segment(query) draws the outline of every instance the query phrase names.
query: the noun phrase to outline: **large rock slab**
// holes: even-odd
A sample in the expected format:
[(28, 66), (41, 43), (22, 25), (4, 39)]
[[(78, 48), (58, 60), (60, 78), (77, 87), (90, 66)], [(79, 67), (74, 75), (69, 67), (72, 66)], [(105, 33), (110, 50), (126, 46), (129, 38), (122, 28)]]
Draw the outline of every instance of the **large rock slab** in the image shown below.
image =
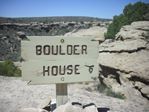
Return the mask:
[(134, 73), (132, 74), (147, 80), (148, 82), (149, 80), (149, 52), (147, 51), (139, 51), (141, 52), (129, 53), (111, 53), (107, 52), (103, 53), (100, 53), (98, 59), (98, 63), (102, 65), (117, 69), (122, 72), (129, 73)]
[[(128, 94), (130, 89), (126, 89), (129, 88), (135, 88), (140, 94), (139, 96), (138, 92), (136, 95), (136, 99), (142, 95), (144, 98), (149, 99), (148, 93), (149, 89), (149, 88), (146, 87), (149, 85), (149, 40), (148, 42), (149, 36), (149, 21), (140, 21), (138, 22), (134, 22), (130, 25), (123, 26), (120, 31), (120, 32), (117, 33), (115, 40), (107, 40), (99, 45), (99, 53), (98, 62), (100, 66), (100, 75), (102, 79), (103, 77), (103, 82), (107, 85), (112, 87), (115, 91), (122, 91), (128, 98), (131, 94)], [(130, 87), (128, 86), (131, 85)]]
[(149, 21), (140, 21), (138, 22), (134, 22), (130, 25), (123, 26), (120, 30), (121, 31), (117, 33), (115, 38), (118, 40), (119, 39), (123, 40), (130, 39), (145, 39), (149, 37)]
[(115, 53), (113, 52), (117, 53), (121, 53), (126, 52), (130, 53), (133, 52), (137, 52), (138, 50), (145, 49), (147, 46), (146, 47), (147, 43), (146, 41), (141, 39), (136, 39), (138, 40), (130, 40), (120, 41), (116, 41), (109, 43), (104, 42), (106, 43), (102, 42), (104, 43), (100, 44), (99, 49), (100, 54), (102, 52), (109, 52), (113, 53), (111, 52)]

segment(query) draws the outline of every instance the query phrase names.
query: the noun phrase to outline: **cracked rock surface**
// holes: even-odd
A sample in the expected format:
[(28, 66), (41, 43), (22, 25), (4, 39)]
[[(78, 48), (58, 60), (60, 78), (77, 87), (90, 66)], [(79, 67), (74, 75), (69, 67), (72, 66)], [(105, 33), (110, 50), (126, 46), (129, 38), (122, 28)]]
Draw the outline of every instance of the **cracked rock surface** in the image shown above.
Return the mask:
[[(100, 77), (104, 78), (103, 79), (103, 82), (108, 86), (113, 87), (111, 88), (115, 91), (120, 91), (124, 93), (125, 93), (126, 97), (130, 97), (127, 93), (130, 91), (130, 87), (132, 90), (135, 89), (142, 95), (142, 97), (148, 100), (149, 98), (149, 87), (148, 89), (149, 81), (149, 48), (148, 50), (149, 42), (149, 21), (140, 21), (138, 22), (134, 22), (130, 25), (123, 26), (120, 31), (116, 36), (114, 40), (113, 41), (109, 41), (107, 40), (99, 45), (99, 53), (98, 62), (100, 66)], [(111, 76), (115, 76), (116, 82), (115, 81), (111, 81)], [(130, 95), (133, 97), (138, 97), (138, 95), (132, 95), (132, 92)], [(121, 89), (121, 87), (125, 87), (125, 91)]]

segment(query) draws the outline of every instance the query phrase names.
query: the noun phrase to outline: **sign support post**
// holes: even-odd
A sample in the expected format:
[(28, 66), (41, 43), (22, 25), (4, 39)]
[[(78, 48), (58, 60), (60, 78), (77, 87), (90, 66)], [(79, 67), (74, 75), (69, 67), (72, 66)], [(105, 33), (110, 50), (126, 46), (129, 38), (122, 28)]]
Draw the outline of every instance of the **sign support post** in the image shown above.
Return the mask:
[(57, 107), (66, 103), (68, 99), (67, 93), (68, 94), (67, 88), (67, 84), (56, 84), (56, 101)]

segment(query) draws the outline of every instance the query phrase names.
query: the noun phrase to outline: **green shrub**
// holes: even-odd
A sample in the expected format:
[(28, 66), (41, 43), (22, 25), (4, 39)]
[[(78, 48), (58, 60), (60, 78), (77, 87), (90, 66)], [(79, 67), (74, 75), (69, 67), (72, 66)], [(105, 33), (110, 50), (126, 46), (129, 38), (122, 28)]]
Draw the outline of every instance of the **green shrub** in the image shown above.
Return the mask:
[(16, 67), (12, 61), (8, 60), (7, 60), (3, 62), (0, 62), (0, 75), (7, 76), (13, 76), (17, 77), (21, 76), (21, 70), (17, 67)]
[(113, 22), (109, 25), (107, 33), (105, 34), (106, 40), (108, 38), (109, 39), (113, 39), (114, 36), (115, 38), (115, 34), (118, 33), (121, 27), (128, 24), (128, 19), (122, 14), (118, 16), (114, 16)]
[(109, 26), (107, 30), (107, 34), (106, 32), (105, 37), (107, 39), (114, 39), (115, 36), (119, 31), (122, 26), (130, 24), (134, 21), (138, 21), (145, 20), (145, 16), (148, 12), (149, 14), (149, 4), (147, 4), (142, 2), (138, 2), (134, 4), (129, 4), (126, 6), (125, 7), (123, 11), (123, 13), (118, 16), (114, 16), (113, 19), (113, 21)]
[(98, 88), (99, 92), (102, 93), (107, 94), (105, 95), (109, 96), (121, 99), (126, 99), (125, 95), (119, 92), (115, 92), (109, 87), (108, 87), (104, 84), (99, 84), (97, 88)]

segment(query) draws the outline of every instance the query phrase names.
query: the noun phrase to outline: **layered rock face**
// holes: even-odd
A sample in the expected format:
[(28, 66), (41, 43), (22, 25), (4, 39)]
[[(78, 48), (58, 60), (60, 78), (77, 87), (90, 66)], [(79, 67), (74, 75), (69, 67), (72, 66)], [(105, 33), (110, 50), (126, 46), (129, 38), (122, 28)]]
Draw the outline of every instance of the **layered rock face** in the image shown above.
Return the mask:
[(99, 55), (98, 62), (100, 66), (100, 78), (101, 82), (106, 84), (108, 86), (112, 87), (113, 90), (116, 91), (124, 93), (128, 98), (133, 98), (133, 96), (142, 96), (149, 100), (149, 49), (149, 21), (141, 21), (137, 22), (134, 22), (130, 25), (123, 26), (120, 31), (116, 36), (114, 40), (106, 40), (101, 44), (99, 46)]

